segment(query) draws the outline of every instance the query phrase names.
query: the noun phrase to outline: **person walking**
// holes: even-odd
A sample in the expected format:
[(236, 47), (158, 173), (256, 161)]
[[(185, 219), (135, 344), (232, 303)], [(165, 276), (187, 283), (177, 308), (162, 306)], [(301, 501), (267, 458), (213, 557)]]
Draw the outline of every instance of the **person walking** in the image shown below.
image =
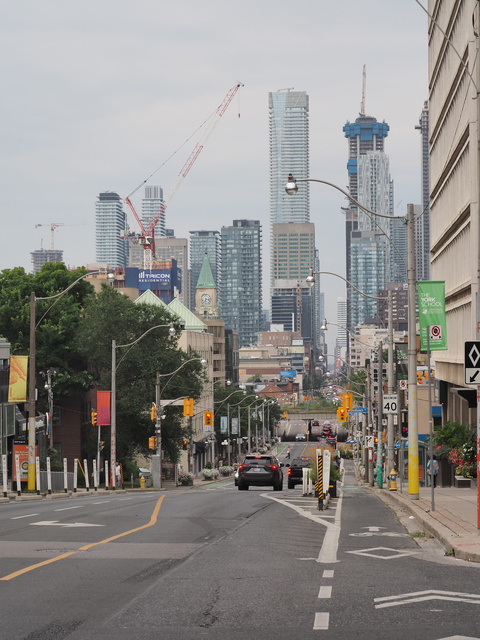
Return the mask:
[(290, 447), (287, 447), (286, 456), (287, 459), (290, 459)]
[(427, 473), (431, 478), (431, 482), (433, 482), (433, 486), (435, 489), (436, 485), (436, 478), (438, 473), (439, 467), (438, 461), (436, 460), (436, 456), (434, 455), (432, 459), (428, 461), (427, 466)]

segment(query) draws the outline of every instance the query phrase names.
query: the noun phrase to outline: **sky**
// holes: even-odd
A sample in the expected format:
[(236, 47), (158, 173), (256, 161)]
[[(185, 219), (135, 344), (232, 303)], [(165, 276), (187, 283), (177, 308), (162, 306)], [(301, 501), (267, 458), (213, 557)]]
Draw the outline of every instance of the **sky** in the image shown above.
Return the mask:
[[(148, 178), (147, 184), (162, 186), (167, 196), (196, 143), (204, 137), (209, 120), (235, 83), (243, 84), (206, 143), (204, 149), (168, 204), (165, 223), (179, 237), (188, 237), (189, 230), (215, 230), (243, 218), (260, 220), (263, 226), (264, 284), (269, 282), (269, 169), (268, 92), (291, 87), (308, 93), (310, 102), (310, 177), (326, 180), (345, 189), (348, 183), (346, 167), (348, 148), (342, 127), (358, 117), (362, 99), (362, 73), (366, 67), (365, 112), (390, 125), (385, 147), (394, 184), (395, 215), (405, 215), (407, 203), (420, 203), (420, 133), (415, 130), (427, 93), (427, 16), (415, 0), (263, 0), (202, 0), (0, 0), (1, 79), (3, 98), (0, 104), (0, 168), (1, 198), (0, 270), (21, 266), (32, 271), (30, 251), (51, 246), (51, 223), (62, 224), (54, 230), (54, 248), (63, 250), (66, 264), (73, 267), (95, 262), (95, 202), (100, 191), (114, 191), (125, 198)], [(345, 276), (344, 196), (329, 186), (311, 184), (311, 222), (315, 222), (321, 269)], [(346, 295), (344, 283), (336, 277), (322, 276), (327, 318), (336, 321), (336, 298)], [(140, 211), (142, 188), (132, 196), (133, 205)], [(129, 215), (130, 229), (137, 230), (135, 220)]]

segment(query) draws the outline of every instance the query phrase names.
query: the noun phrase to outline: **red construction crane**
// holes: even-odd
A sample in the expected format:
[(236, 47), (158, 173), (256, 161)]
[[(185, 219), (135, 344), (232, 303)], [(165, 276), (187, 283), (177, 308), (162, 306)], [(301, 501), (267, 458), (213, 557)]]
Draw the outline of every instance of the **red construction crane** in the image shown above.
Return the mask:
[(151, 255), (155, 256), (155, 227), (165, 212), (166, 208), (182, 182), (189, 172), (205, 145), (207, 141), (239, 89), (243, 84), (238, 82), (226, 94), (222, 102), (216, 110), (200, 142), (196, 144), (192, 152), (180, 171), (176, 180), (166, 198), (150, 221), (146, 230), (131, 201), (130, 197), (144, 185), (148, 179), (145, 180), (132, 192), (125, 199), (136, 220), (141, 232), (140, 237), (140, 241), (144, 248), (151, 251)]

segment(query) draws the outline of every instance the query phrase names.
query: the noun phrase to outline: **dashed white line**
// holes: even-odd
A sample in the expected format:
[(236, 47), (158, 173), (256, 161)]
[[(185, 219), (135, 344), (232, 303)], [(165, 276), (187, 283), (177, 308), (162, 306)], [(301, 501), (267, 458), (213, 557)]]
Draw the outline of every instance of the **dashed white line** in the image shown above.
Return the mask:
[(85, 506), (83, 505), (77, 505), (79, 506), (75, 506), (64, 508), (54, 510), (58, 512), (82, 508)]
[(331, 598), (332, 590), (332, 586), (321, 586), (319, 590), (318, 597), (320, 599), (326, 599)]
[(334, 570), (324, 570), (322, 576), (324, 578), (333, 578), (334, 576)]
[(329, 613), (325, 612), (319, 612), (315, 614), (315, 616), (313, 630), (327, 630), (329, 626)]
[(10, 518), (13, 520), (18, 519), (27, 518), (35, 516), (37, 516), (40, 514), (35, 514), (29, 514), (21, 516), (14, 517)]

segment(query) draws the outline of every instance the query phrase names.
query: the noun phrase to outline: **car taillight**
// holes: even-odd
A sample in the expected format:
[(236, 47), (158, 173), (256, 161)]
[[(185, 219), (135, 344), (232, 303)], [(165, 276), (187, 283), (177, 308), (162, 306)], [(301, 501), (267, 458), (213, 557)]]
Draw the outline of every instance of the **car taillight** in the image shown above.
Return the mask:
[(292, 475), (292, 468), (291, 467), (289, 468), (288, 469), (287, 475)]
[(238, 467), (239, 470), (243, 469), (244, 467), (243, 463), (242, 465), (241, 463)]
[(276, 470), (278, 468), (277, 465), (273, 464), (271, 465), (265, 465), (271, 468), (272, 470)]

